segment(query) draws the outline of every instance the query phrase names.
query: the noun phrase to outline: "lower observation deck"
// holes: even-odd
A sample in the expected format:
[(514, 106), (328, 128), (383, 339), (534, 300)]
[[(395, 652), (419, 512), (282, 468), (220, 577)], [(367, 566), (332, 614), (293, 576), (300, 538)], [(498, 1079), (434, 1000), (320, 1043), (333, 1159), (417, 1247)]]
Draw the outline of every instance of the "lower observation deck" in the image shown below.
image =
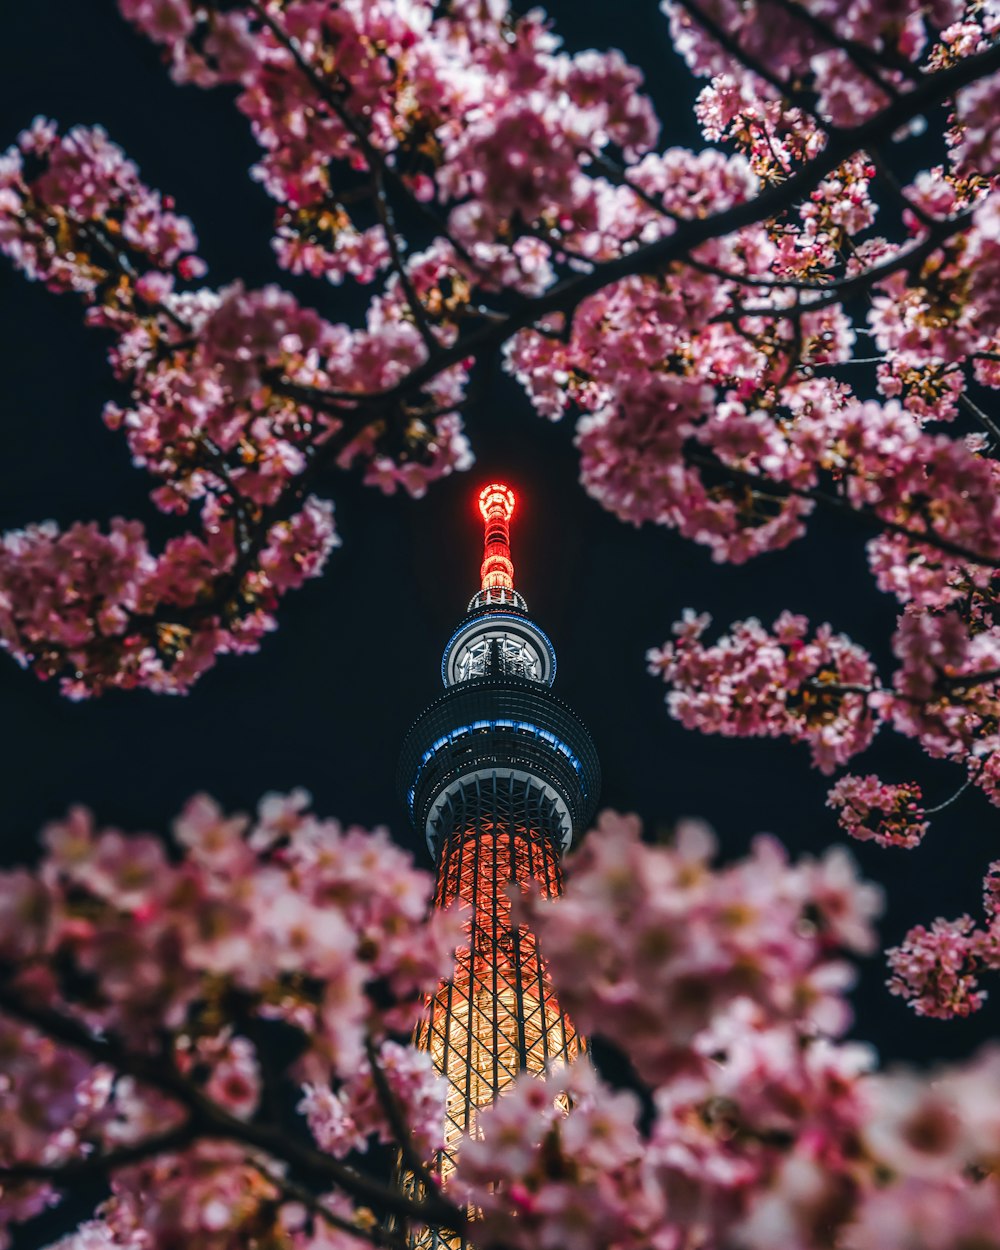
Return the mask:
[(594, 743), (579, 717), (539, 683), (506, 676), (468, 680), (452, 687), (423, 713), (408, 734), (403, 747), (398, 776), (400, 791), (409, 806), (416, 829), (424, 831), (432, 854), (436, 857), (443, 837), (449, 832), (448, 799), (459, 787), (476, 780), (540, 787), (559, 817), (559, 839), (565, 847), (595, 811), (600, 785), (600, 768)]

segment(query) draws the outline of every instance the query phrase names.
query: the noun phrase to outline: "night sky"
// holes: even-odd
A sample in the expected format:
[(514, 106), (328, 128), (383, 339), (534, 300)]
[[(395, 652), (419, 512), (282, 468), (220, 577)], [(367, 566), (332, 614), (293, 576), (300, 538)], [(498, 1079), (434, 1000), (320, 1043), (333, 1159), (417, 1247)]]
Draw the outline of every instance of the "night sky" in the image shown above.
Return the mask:
[[(0, 654), (4, 802), (0, 861), (12, 863), (34, 856), (38, 828), (77, 801), (122, 828), (163, 830), (189, 794), (206, 789), (230, 808), (251, 808), (262, 792), (306, 786), (319, 813), (368, 826), (385, 824), (426, 863), (394, 785), (397, 754), (409, 724), (440, 691), (439, 654), (477, 586), (483, 533), (474, 498), (483, 483), (500, 476), (519, 494), (512, 530), (517, 585), (559, 654), (555, 692), (581, 715), (594, 735), (605, 771), (602, 805), (639, 812), (650, 829), (665, 831), (679, 815), (702, 815), (716, 827), (726, 856), (741, 854), (756, 831), (773, 831), (796, 852), (816, 852), (838, 837), (834, 817), (822, 806), (829, 781), (811, 769), (804, 746), (696, 736), (667, 719), (662, 684), (645, 673), (644, 652), (663, 641), (684, 606), (711, 612), (719, 629), (750, 614), (769, 622), (784, 606), (833, 624), (873, 651), (886, 674), (895, 603), (875, 589), (866, 570), (863, 532), (818, 516), (807, 540), (741, 567), (715, 566), (703, 550), (662, 529), (626, 527), (587, 498), (579, 486), (571, 427), (538, 420), (515, 385), (498, 373), (487, 400), (466, 418), (478, 459), (473, 471), (438, 483), (424, 501), (384, 497), (345, 474), (329, 481), (343, 543), (322, 578), (287, 596), (277, 631), (256, 656), (224, 658), (185, 698), (122, 693), (75, 705)], [(39, 112), (69, 124), (101, 122), (139, 165), (146, 182), (175, 197), (198, 231), (211, 282), (288, 285), (332, 320), (357, 321), (364, 306), (355, 295), (327, 285), (288, 279), (272, 261), (269, 244), (273, 205), (246, 173), (259, 151), (227, 93), (174, 88), (154, 48), (129, 30), (110, 0), (36, 0), (7, 8), (0, 54), (0, 149)], [(104, 429), (99, 412), (117, 390), (105, 361), (107, 338), (83, 328), (79, 304), (27, 283), (4, 262), (0, 266), (3, 440), (0, 462), (0, 526), (9, 530), (33, 521), (138, 517), (160, 533), (146, 475), (132, 468), (123, 438)], [(865, 872), (886, 884), (890, 904), (881, 929), (887, 946), (912, 924), (968, 911), (979, 920), (982, 873), (997, 852), (995, 811), (977, 794), (967, 794), (935, 820), (923, 846), (911, 852), (855, 847)], [(695, 91), (652, 0), (563, 0), (548, 7), (571, 48), (620, 46), (647, 74), (664, 125), (663, 145), (699, 143), (689, 108)], [(967, 1053), (1000, 1024), (1000, 995), (974, 1020), (947, 1025), (918, 1019), (884, 990), (881, 957), (864, 970), (856, 1033), (876, 1042), (884, 1058), (921, 1060)], [(963, 779), (957, 769), (925, 759), (913, 744), (885, 733), (851, 769), (920, 780), (931, 806), (953, 792)]]

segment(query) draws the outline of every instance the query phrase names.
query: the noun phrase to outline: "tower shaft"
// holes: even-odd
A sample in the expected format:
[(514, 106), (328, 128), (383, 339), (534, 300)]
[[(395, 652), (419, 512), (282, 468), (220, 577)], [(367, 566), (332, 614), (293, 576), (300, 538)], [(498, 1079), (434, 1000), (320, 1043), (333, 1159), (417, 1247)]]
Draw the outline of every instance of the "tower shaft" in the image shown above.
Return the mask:
[(533, 931), (512, 921), (511, 890), (530, 889), (555, 898), (563, 888), (557, 817), (543, 791), (529, 781), (493, 779), (467, 784), (451, 799), (447, 820), (452, 828), (443, 841), (438, 868), (436, 905), (444, 907), (459, 899), (470, 908), (466, 943), (457, 951), (455, 978), (440, 987), (416, 1033), (415, 1044), (429, 1050), (447, 1082), (446, 1143), (434, 1170), (446, 1181), (455, 1167), (457, 1144), (463, 1135), (474, 1130), (478, 1111), (505, 1091), (521, 1071), (541, 1073), (551, 1064), (573, 1062), (580, 1054), (584, 1043), (559, 1007)]

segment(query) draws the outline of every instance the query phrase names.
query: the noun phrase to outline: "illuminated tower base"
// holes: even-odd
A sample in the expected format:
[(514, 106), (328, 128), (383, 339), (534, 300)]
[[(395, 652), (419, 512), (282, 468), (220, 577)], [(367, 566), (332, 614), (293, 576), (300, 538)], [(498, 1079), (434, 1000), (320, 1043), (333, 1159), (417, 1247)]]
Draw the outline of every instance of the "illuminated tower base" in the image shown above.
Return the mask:
[[(487, 530), (481, 589), (446, 648), (441, 668), (447, 692), (427, 709), (408, 734), (402, 753), (399, 778), (417, 828), (424, 832), (437, 865), (437, 906), (460, 899), (470, 906), (467, 943), (458, 952), (455, 977), (438, 989), (416, 1034), (416, 1044), (429, 1050), (448, 1083), (445, 1144), (431, 1168), (447, 1184), (462, 1136), (475, 1130), (477, 1111), (503, 1093), (521, 1071), (537, 1072), (577, 1059), (585, 1046), (557, 1002), (531, 930), (511, 923), (510, 891), (526, 886), (550, 898), (562, 892), (561, 854), (593, 813), (599, 787), (599, 765), (591, 738), (579, 719), (548, 690), (555, 674), (555, 653), (547, 637), (528, 617), (524, 599), (514, 589), (507, 528), (515, 499), (507, 487), (485, 487), (479, 500)], [(453, 1247), (462, 1243), (429, 1229), (412, 1242), (416, 1247)]]

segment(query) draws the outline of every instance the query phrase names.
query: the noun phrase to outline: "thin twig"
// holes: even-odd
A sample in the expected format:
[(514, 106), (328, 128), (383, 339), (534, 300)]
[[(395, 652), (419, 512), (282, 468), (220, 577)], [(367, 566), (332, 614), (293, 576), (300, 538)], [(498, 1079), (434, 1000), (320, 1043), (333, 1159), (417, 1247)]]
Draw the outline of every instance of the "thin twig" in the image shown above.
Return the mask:
[(990, 757), (991, 753), (981, 757), (977, 771), (971, 771), (960, 787), (948, 798), (941, 803), (933, 807), (924, 809), (924, 815), (932, 815), (944, 810), (958, 800), (965, 791), (977, 781), (983, 770), (986, 762)]
[(964, 393), (959, 396), (958, 402), (961, 407), (983, 425), (996, 439), (1000, 440), (1000, 427), (982, 408)]
[(930, 214), (916, 201), (907, 196), (894, 173), (887, 163), (877, 147), (872, 147), (868, 152), (868, 156), (875, 168), (877, 174), (883, 183), (902, 206), (904, 210), (908, 211), (928, 229), (933, 229), (939, 220)]
[(929, 546), (972, 563), (991, 568), (1000, 568), (1000, 558), (979, 553), (929, 531), (914, 531), (903, 525), (881, 517), (872, 509), (855, 507), (846, 500), (819, 490), (799, 487), (725, 464), (715, 457), (688, 451), (685, 458), (693, 465), (720, 473), (724, 477), (768, 493), (775, 498), (794, 497), (813, 502), (852, 518), (867, 529), (882, 533), (892, 533), (906, 538), (915, 543)]

